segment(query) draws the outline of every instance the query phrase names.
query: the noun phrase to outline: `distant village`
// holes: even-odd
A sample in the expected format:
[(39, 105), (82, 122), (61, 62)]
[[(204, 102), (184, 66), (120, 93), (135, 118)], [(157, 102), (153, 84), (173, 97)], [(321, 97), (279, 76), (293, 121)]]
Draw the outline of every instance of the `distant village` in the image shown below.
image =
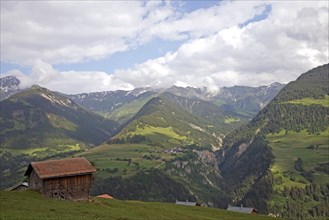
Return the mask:
[(187, 151), (187, 150), (180, 147), (176, 147), (172, 149), (167, 149), (159, 151), (154, 151), (157, 153), (164, 153), (177, 154), (182, 153)]

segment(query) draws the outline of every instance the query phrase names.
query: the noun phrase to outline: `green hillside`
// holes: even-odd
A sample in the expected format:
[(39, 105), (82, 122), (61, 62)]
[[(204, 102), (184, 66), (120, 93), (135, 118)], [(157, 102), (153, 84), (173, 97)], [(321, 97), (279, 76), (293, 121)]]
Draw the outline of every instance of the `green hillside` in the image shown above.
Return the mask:
[(89, 201), (79, 202), (61, 201), (43, 197), (38, 193), (34, 191), (14, 192), (6, 192), (0, 191), (0, 198), (1, 199), (0, 206), (1, 210), (0, 215), (0, 219), (13, 220), (55, 220), (59, 219), (63, 220), (104, 219), (129, 220), (160, 220), (164, 219), (179, 220), (214, 220), (221, 219), (225, 220), (264, 219), (274, 219), (266, 216), (251, 215), (236, 213), (217, 209), (202, 207), (193, 207), (181, 206), (165, 203), (149, 203), (134, 201), (122, 201), (114, 199), (110, 200), (106, 199), (93, 198)]
[(33, 87), (15, 95), (1, 102), (0, 122), (1, 126), (0, 136), (1, 140), (1, 148), (8, 148), (23, 149), (41, 147), (56, 147), (59, 145), (70, 145), (78, 143), (82, 143), (94, 145), (102, 143), (111, 136), (116, 127), (116, 123), (84, 109), (77, 105), (69, 99), (44, 88), (37, 86)]
[(151, 98), (155, 97), (155, 94), (154, 94), (150, 92), (145, 92), (145, 93), (136, 97), (136, 99), (126, 103), (124, 103), (117, 108), (112, 112), (109, 113), (105, 116), (107, 117), (119, 123), (119, 124), (123, 124), (125, 123), (135, 115)]
[(159, 146), (152, 146), (144, 144), (117, 144), (111, 145), (105, 144), (76, 155), (86, 157), (94, 164), (97, 170), (96, 180), (92, 191), (93, 195), (108, 193), (120, 199), (130, 199), (146, 201), (154, 201), (173, 202), (177, 199), (185, 200), (188, 198), (200, 201), (212, 207), (218, 207), (225, 208), (229, 201), (229, 196), (222, 191), (219, 184), (222, 181), (214, 153), (194, 145), (186, 146), (182, 148), (164, 149)]
[(210, 124), (214, 126), (223, 134), (227, 134), (233, 130), (246, 123), (245, 118), (234, 112), (218, 106), (212, 102), (196, 98), (189, 98), (181, 96), (174, 95), (168, 92), (167, 92), (162, 94), (162, 95), (173, 103), (194, 115), (195, 115), (205, 120)]
[[(225, 119), (216, 106), (211, 103), (199, 100), (180, 97), (167, 93), (151, 99), (143, 107), (132, 119), (125, 124), (118, 134), (113, 137), (107, 144), (93, 149), (81, 155), (94, 162), (99, 171), (97, 180), (93, 193), (110, 193), (121, 199), (133, 199), (147, 201), (162, 201), (171, 202), (175, 201), (175, 196), (182, 199), (191, 198), (196, 198), (210, 206), (219, 207), (226, 207), (229, 198), (218, 185), (221, 178), (214, 154), (212, 150), (221, 147), (221, 130), (215, 120), (207, 120), (206, 114), (211, 118), (218, 117), (217, 121)], [(153, 183), (161, 181), (168, 183), (160, 187)], [(134, 184), (135, 180), (142, 184)], [(142, 191), (142, 196), (137, 192)]]
[(250, 123), (232, 132), (224, 139), (223, 148), (218, 155), (223, 178), (226, 182), (227, 192), (231, 192), (232, 198), (236, 203), (258, 207), (264, 213), (273, 213), (280, 216), (298, 219), (307, 219), (320, 216), (329, 216), (328, 202), (329, 192), (329, 175), (328, 171), (329, 157), (329, 108), (327, 103), (329, 90), (328, 64), (309, 71), (301, 76), (295, 81), (288, 84)]
[(23, 174), (27, 164), (32, 161), (57, 157), (65, 157), (99, 144), (109, 139), (117, 126), (114, 122), (82, 108), (69, 99), (39, 86), (32, 86), (34, 87), (16, 94), (5, 100), (0, 103), (0, 128), (0, 158), (1, 162), (0, 171), (0, 187), (4, 188), (16, 183), (24, 178)]
[(159, 168), (163, 167), (165, 161), (167, 161), (175, 157), (175, 156), (170, 153), (165, 153), (161, 147), (152, 146), (143, 144), (116, 144), (112, 145), (106, 144), (93, 148), (86, 152), (81, 153), (78, 155), (88, 158), (96, 166), (97, 170), (97, 176), (105, 177), (114, 176), (129, 176), (137, 173), (138, 171), (147, 170), (151, 168)]
[(284, 186), (290, 187), (293, 186), (303, 187), (308, 183), (314, 183), (325, 184), (329, 182), (329, 165), (328, 161), (329, 145), (329, 129), (324, 131), (317, 135), (308, 133), (304, 130), (300, 132), (292, 132), (282, 131), (278, 133), (272, 133), (267, 136), (267, 139), (274, 155), (274, 162), (271, 169), (277, 182), (274, 186), (282, 190)]
[[(93, 194), (106, 193), (114, 195), (121, 199), (133, 199), (145, 201), (156, 201), (173, 202), (177, 198), (185, 199), (190, 198), (203, 202), (210, 206), (225, 208), (230, 201), (229, 196), (222, 188), (223, 181), (213, 150), (219, 149), (221, 145), (221, 137), (243, 122), (230, 113), (219, 109), (215, 104), (196, 98), (190, 98), (179, 96), (166, 92), (148, 101), (137, 113), (133, 118), (123, 125), (121, 129), (109, 142), (78, 155), (84, 156), (93, 162), (97, 169), (97, 180), (93, 189)], [(167, 182), (160, 187), (153, 183), (160, 182)]]
[(324, 98), (313, 99), (315, 98), (306, 98), (291, 100), (283, 103), (299, 104), (302, 105), (321, 105), (325, 107), (329, 107), (329, 96), (327, 95), (326, 94)]
[(161, 95), (161, 96), (153, 98), (145, 104), (141, 110), (130, 120), (126, 123), (118, 134), (112, 138), (111, 143), (139, 143), (141, 142), (170, 149), (179, 146), (183, 146), (191, 144), (197, 144), (201, 146), (208, 146), (210, 150), (212, 146), (218, 148), (221, 144), (221, 136), (220, 129), (216, 124), (188, 111), (169, 99), (166, 95)]

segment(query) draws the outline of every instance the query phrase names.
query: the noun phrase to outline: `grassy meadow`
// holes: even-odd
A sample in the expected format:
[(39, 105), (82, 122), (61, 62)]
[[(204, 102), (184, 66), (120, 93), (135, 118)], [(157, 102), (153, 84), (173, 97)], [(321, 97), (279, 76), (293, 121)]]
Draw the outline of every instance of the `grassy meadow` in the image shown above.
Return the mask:
[[(130, 175), (134, 174), (139, 170), (143, 170), (155, 167), (161, 168), (161, 166), (165, 160), (169, 160), (175, 157), (175, 155), (168, 153), (164, 153), (162, 148), (158, 147), (151, 146), (143, 144), (115, 144), (111, 145), (105, 144), (80, 154), (77, 156), (83, 156), (90, 160), (96, 166), (97, 170), (97, 174), (103, 177), (114, 176)], [(113, 171), (115, 168), (119, 169), (115, 172)]]
[(149, 126), (137, 126), (136, 130), (130, 132), (126, 135), (142, 135), (146, 137), (151, 140), (152, 143), (158, 143), (162, 146), (169, 149), (173, 148), (176, 145), (181, 145), (182, 143), (186, 144), (190, 144), (194, 143), (190, 140), (189, 140), (187, 136), (183, 136), (176, 133), (172, 127), (159, 127), (151, 126), (147, 125)]
[[(14, 154), (26, 154), (30, 156), (37, 156), (38, 154), (50, 151), (49, 148), (45, 147), (37, 147), (35, 148), (20, 149), (12, 148), (1, 148), (2, 151), (6, 151), (11, 153)], [(75, 145), (60, 146), (52, 148), (51, 150), (53, 154), (59, 153), (63, 153), (73, 151), (77, 151), (81, 150), (81, 148), (79, 144), (73, 144)]]
[(129, 118), (130, 118), (136, 114), (151, 98), (155, 97), (156, 96), (152, 96), (142, 99), (138, 99), (126, 104), (125, 104), (108, 115), (108, 117), (112, 119), (117, 121), (126, 120)]
[(2, 151), (6, 151), (16, 155), (18, 154), (22, 154), (32, 156), (45, 155), (47, 156), (60, 153), (64, 153), (74, 151), (78, 151), (82, 149), (80, 145), (81, 144), (74, 144), (70, 145), (60, 145), (56, 147), (50, 148), (44, 147), (28, 148), (24, 149), (10, 148), (1, 148)]
[(226, 117), (224, 121), (224, 123), (229, 124), (236, 122), (239, 122), (240, 120), (240, 118)]
[(109, 200), (107, 199), (93, 198), (89, 201), (76, 202), (56, 200), (49, 198), (42, 197), (38, 192), (28, 190), (21, 192), (8, 192), (0, 191), (0, 204), (1, 210), (0, 215), (0, 219), (13, 220), (59, 220), (57, 219), (66, 220), (102, 219), (125, 220), (193, 220), (240, 220), (251, 219), (249, 220), (274, 219), (266, 216), (243, 214), (213, 208), (180, 206), (175, 204), (132, 201), (124, 201), (113, 199)]
[(295, 169), (295, 162), (297, 158), (301, 158), (303, 162), (303, 167), (305, 171), (313, 172), (313, 175), (317, 183), (329, 183), (329, 176), (323, 172), (319, 172), (315, 169), (319, 164), (329, 162), (329, 129), (317, 135), (313, 134), (308, 134), (305, 130), (298, 133), (289, 131), (289, 132), (284, 131), (274, 134), (269, 134), (267, 138), (275, 158), (274, 164), (271, 170), (275, 177), (282, 177), (283, 183), (275, 186), (282, 189), (285, 186), (297, 186), (302, 187), (309, 181), (303, 177), (300, 172)]
[(321, 105), (325, 107), (329, 107), (329, 96), (327, 95), (324, 97), (326, 98), (320, 99), (306, 98), (294, 100), (290, 100), (290, 101), (284, 103), (296, 104), (305, 105)]

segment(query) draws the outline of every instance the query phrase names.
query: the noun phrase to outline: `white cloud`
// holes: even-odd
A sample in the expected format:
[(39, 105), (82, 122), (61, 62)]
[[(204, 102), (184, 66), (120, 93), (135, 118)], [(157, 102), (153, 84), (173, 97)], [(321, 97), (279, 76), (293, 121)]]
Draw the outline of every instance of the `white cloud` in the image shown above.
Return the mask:
[[(1, 61), (32, 65), (38, 58), (50, 64), (75, 63), (105, 58), (117, 52), (122, 52), (146, 43), (155, 38), (171, 40), (196, 38), (212, 34), (226, 27), (241, 23), (259, 13), (259, 8), (255, 5), (264, 5), (263, 3), (255, 2), (246, 3), (224, 2), (217, 6), (206, 9), (201, 9), (184, 14), (179, 11), (180, 4), (169, 1), (162, 1), (147, 2), (133, 1), (129, 2), (121, 1), (87, 1), (75, 2), (66, 1), (62, 2), (50, 1), (35, 2), (13, 1), (1, 1)], [(243, 8), (244, 13), (240, 13)]]
[[(295, 79), (300, 74), (309, 69), (328, 62), (328, 2), (279, 2), (270, 2), (272, 6), (272, 11), (267, 19), (249, 24), (241, 28), (236, 21), (232, 25), (217, 32), (204, 37), (191, 40), (180, 47), (175, 53), (169, 54), (162, 58), (166, 61), (154, 69), (154, 64), (158, 62), (160, 58), (148, 61), (131, 69), (116, 71), (114, 76), (135, 85), (142, 86), (143, 80), (147, 82), (149, 86), (167, 86), (173, 84), (183, 85), (200, 86), (206, 86), (215, 92), (218, 86), (248, 85), (255, 86), (272, 83), (276, 81), (286, 83)], [(225, 18), (232, 10), (237, 12), (246, 2), (240, 2), (231, 3), (231, 10), (221, 15)], [(161, 65), (171, 74), (162, 75)], [(167, 56), (175, 57), (167, 60)], [(244, 10), (239, 12), (244, 15)], [(153, 76), (158, 73), (158, 77)]]
[[(262, 84), (268, 84), (276, 81), (285, 82), (293, 80), (301, 73), (311, 68), (328, 62), (328, 1), (223, 1), (213, 7), (206, 9), (199, 9), (190, 13), (182, 13), (176, 3), (169, 1), (126, 2), (122, 1), (74, 2), (1, 2), (1, 60), (28, 65), (32, 68), (28, 82), (32, 81), (48, 88), (62, 92), (71, 93), (123, 89), (148, 86), (165, 87), (176, 85), (201, 87), (206, 85), (211, 92), (216, 92), (220, 86), (246, 85), (256, 86)], [(116, 52), (128, 50), (147, 43), (156, 38), (174, 41), (185, 39), (184, 43), (176, 51), (168, 52), (165, 56), (149, 60), (127, 69), (116, 69), (113, 74), (94, 71), (71, 71), (61, 72), (53, 68), (53, 64), (83, 62), (87, 60), (95, 60), (110, 56)], [(266, 19), (259, 21), (249, 20), (263, 13), (266, 5), (271, 5), (271, 11)], [(247, 26), (240, 27), (248, 21)]]
[(130, 90), (134, 89), (134, 86), (128, 83), (122, 81), (113, 77), (113, 75), (110, 75), (104, 72), (96, 71), (65, 71), (61, 72), (55, 69), (51, 65), (40, 60), (37, 60), (34, 64), (31, 72), (28, 76), (17, 70), (10, 71), (3, 76), (12, 75), (17, 77), (20, 81), (20, 87), (25, 88), (29, 87), (35, 84), (42, 86), (54, 91), (57, 91), (68, 94), (85, 93), (100, 91), (120, 90)]
[(24, 63), (31, 65), (37, 59), (41, 59), (51, 64), (62, 63), (73, 63), (85, 60), (91, 60), (103, 58), (116, 52), (126, 50), (129, 46), (129, 40), (133, 39), (138, 31), (144, 15), (148, 10), (148, 7), (143, 7), (141, 2), (133, 1), (128, 3), (119, 1), (85, 1), (81, 2), (59, 1), (27, 2), (21, 1), (17, 2), (1, 1), (1, 58), (3, 61)]

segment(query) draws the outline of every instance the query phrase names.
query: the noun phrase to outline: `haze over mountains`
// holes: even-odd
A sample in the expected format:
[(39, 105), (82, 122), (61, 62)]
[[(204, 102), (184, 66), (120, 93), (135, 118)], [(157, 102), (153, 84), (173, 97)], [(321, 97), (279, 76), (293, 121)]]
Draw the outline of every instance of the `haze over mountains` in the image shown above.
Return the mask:
[[(1, 78), (1, 94), (4, 99), (1, 103), (1, 161), (6, 161), (6, 165), (1, 167), (2, 189), (21, 179), (22, 169), (28, 161), (48, 158), (74, 156), (85, 156), (94, 163), (97, 169), (97, 176), (93, 190), (93, 194), (108, 193), (117, 198), (169, 202), (186, 199), (202, 201), (209, 206), (224, 208), (229, 204), (243, 205), (256, 207), (261, 213), (271, 213), (277, 216), (304, 219), (318, 216), (329, 215), (328, 204), (329, 192), (328, 175), (329, 89), (328, 63), (308, 71), (286, 86), (276, 83), (269, 86), (253, 87), (223, 87), (217, 95), (210, 95), (205, 88), (175, 87), (164, 89), (142, 88), (129, 91), (114, 91), (72, 95), (61, 94), (38, 86), (19, 91), (19, 82), (11, 77)], [(159, 182), (167, 184), (159, 186)], [(13, 95), (7, 97), (10, 91)]]

